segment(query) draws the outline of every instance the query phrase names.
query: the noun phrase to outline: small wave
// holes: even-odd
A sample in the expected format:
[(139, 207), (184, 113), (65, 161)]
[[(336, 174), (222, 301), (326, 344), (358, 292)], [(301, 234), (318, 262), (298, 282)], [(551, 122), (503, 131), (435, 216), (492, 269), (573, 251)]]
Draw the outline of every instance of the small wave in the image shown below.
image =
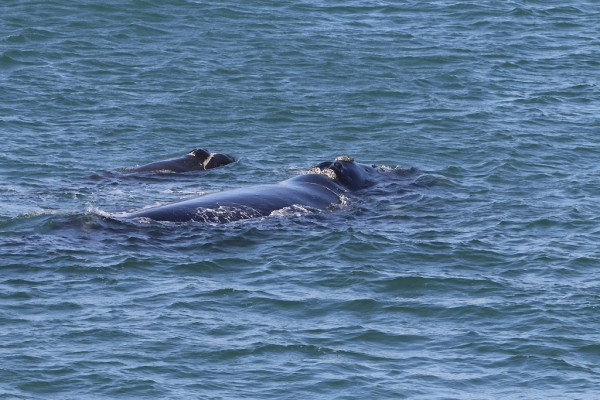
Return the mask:
[(448, 187), (456, 185), (452, 180), (444, 176), (436, 174), (422, 174), (410, 185), (416, 187), (422, 187), (426, 188), (436, 186), (444, 186)]
[(28, 51), (20, 51), (14, 50), (5, 52), (0, 55), (0, 69), (10, 70), (17, 69), (23, 66), (35, 65), (41, 63), (35, 60), (33, 54), (35, 53)]
[(28, 212), (24, 214), (20, 214), (17, 218), (28, 219), (36, 218), (36, 217), (52, 215), (57, 215), (61, 213), (60, 211), (53, 209), (38, 209), (30, 212)]
[(8, 43), (23, 44), (29, 42), (44, 41), (57, 36), (59, 34), (54, 31), (37, 28), (26, 28), (18, 33), (10, 35), (5, 39)]
[(411, 176), (417, 174), (419, 171), (419, 169), (415, 167), (404, 168), (399, 166), (393, 167), (383, 165), (378, 167), (383, 171), (386, 172), (392, 172), (397, 176)]
[(100, 209), (100, 208), (94, 206), (88, 205), (85, 210), (85, 215), (88, 216), (97, 216), (105, 218), (112, 218), (112, 215), (109, 213)]
[(143, 172), (136, 171), (136, 167), (126, 167), (118, 169), (118, 171), (124, 174), (132, 174), (139, 175), (137, 174), (146, 175), (167, 175), (176, 174), (176, 172), (172, 170), (166, 169), (147, 171), (141, 171)]
[(10, 70), (11, 69), (18, 67), (21, 63), (16, 60), (5, 53), (0, 56), (0, 69)]

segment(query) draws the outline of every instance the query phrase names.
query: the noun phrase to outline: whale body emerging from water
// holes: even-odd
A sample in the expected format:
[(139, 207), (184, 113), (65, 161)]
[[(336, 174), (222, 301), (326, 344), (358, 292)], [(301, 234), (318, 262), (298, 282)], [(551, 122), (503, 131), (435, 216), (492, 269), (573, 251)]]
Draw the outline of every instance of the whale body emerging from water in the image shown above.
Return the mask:
[(339, 156), (332, 162), (320, 163), (306, 174), (294, 177), (279, 183), (258, 185), (210, 194), (197, 198), (145, 209), (125, 215), (131, 218), (141, 218), (159, 221), (184, 222), (188, 221), (211, 222), (227, 222), (270, 215), (272, 212), (289, 207), (297, 206), (311, 209), (322, 210), (341, 203), (344, 193), (369, 187), (377, 182), (377, 178), (386, 172), (382, 169), (357, 163), (349, 156)]
[(197, 148), (192, 150), (187, 154), (182, 157), (154, 162), (140, 166), (126, 169), (127, 173), (134, 172), (150, 173), (157, 172), (171, 172), (178, 173), (192, 171), (197, 171), (208, 170), (232, 163), (236, 160), (230, 155), (218, 153), (210, 153), (206, 150), (201, 148)]

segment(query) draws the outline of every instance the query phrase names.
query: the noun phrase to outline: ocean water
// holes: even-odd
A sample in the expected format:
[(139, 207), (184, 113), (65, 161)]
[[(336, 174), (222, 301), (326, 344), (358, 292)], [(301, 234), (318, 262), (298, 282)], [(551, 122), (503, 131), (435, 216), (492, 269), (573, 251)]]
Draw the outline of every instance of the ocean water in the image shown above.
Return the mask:
[[(302, 0), (289, 2), (188, 0), (2, 0), (0, 10), (0, 399), (152, 398), (251, 399), (594, 399), (600, 390), (600, 3), (591, 0), (423, 1)], [(120, 213), (228, 189), (284, 180), (344, 153), (358, 160), (406, 171), (397, 179), (350, 196), (340, 208), (321, 212), (290, 210), (263, 218), (224, 224), (162, 224), (118, 219)], [(237, 163), (205, 173), (127, 176), (120, 169), (183, 154), (196, 146), (236, 155)]]

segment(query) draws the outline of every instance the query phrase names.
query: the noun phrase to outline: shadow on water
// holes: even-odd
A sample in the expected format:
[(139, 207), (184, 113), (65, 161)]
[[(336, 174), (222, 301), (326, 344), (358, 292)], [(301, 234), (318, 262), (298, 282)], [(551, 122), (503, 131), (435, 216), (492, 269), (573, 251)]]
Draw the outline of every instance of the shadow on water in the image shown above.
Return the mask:
[(181, 172), (177, 173), (169, 171), (136, 172), (132, 172), (125, 168), (115, 171), (108, 171), (106, 170), (93, 172), (87, 176), (88, 180), (102, 184), (117, 184), (130, 181), (138, 182), (138, 181), (150, 183), (159, 183), (172, 182), (174, 176), (184, 176), (188, 178), (202, 178), (214, 171), (195, 171)]

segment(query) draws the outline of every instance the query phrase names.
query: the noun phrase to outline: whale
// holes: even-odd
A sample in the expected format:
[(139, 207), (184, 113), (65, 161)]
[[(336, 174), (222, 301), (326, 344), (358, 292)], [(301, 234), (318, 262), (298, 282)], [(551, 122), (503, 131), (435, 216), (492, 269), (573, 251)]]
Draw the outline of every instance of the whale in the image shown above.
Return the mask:
[(215, 168), (229, 164), (235, 161), (234, 157), (226, 154), (216, 153), (211, 153), (202, 148), (196, 148), (181, 157), (158, 161), (135, 167), (124, 169), (128, 173), (180, 173), (192, 171), (203, 171)]
[(221, 223), (267, 216), (276, 211), (291, 207), (300, 207), (310, 210), (326, 210), (342, 203), (345, 194), (367, 188), (377, 183), (379, 177), (387, 172), (381, 168), (356, 163), (351, 156), (338, 156), (333, 161), (323, 162), (310, 169), (307, 173), (273, 184), (261, 184), (213, 193), (191, 199), (143, 209), (125, 214), (126, 218), (145, 219), (157, 221), (184, 222), (192, 221)]

